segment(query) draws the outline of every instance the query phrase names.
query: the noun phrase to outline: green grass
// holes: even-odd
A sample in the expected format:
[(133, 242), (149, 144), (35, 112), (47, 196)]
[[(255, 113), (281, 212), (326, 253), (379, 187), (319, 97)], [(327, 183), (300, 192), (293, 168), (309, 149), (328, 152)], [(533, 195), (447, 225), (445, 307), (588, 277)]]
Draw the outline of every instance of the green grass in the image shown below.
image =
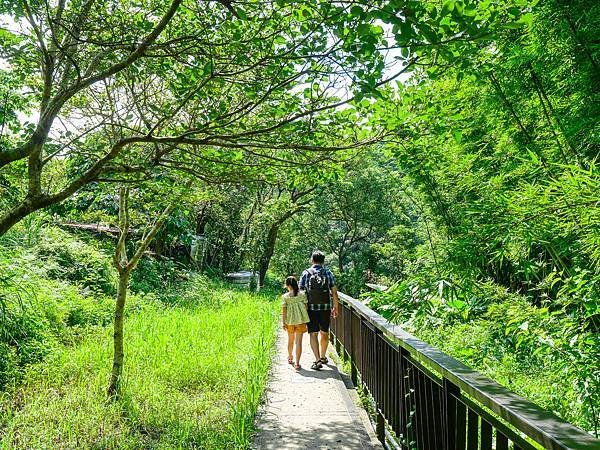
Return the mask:
[[(207, 449), (248, 448), (252, 434), (254, 418), (267, 378), (277, 316), (277, 304), (268, 300), (271, 296), (232, 290), (208, 278), (179, 268), (167, 277), (156, 279), (165, 266), (150, 260), (140, 267), (126, 307), (125, 334), (126, 344), (125, 367), (122, 395), (118, 401), (107, 401), (106, 393), (112, 356), (113, 281), (100, 268), (110, 267), (110, 255), (96, 243), (53, 228), (43, 227), (28, 234), (22, 230), (0, 239), (0, 449), (84, 449), (197, 448)], [(135, 292), (143, 284), (147, 293)]]
[(110, 328), (95, 327), (74, 347), (66, 347), (49, 355), (44, 362), (30, 367), (21, 386), (0, 398), (0, 448), (44, 448), (135, 449), (200, 448), (204, 449), (247, 448), (250, 442), (254, 417), (266, 381), (275, 332), (276, 305), (263, 296), (213, 286), (211, 294), (200, 302), (193, 303), (191, 293), (179, 304), (167, 307), (157, 303), (148, 303), (127, 317), (125, 325), (126, 349), (124, 379), (121, 400), (108, 402), (105, 393), (108, 381), (112, 353)]

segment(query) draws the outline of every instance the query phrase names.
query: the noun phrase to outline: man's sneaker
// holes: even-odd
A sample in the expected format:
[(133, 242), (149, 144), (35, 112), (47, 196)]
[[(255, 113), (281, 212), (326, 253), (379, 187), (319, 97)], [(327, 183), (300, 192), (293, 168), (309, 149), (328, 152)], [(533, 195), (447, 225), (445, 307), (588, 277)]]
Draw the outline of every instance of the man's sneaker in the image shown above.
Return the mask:
[(311, 369), (316, 370), (321, 370), (322, 366), (322, 365), (321, 361), (317, 360), (318, 361), (313, 362), (311, 366)]

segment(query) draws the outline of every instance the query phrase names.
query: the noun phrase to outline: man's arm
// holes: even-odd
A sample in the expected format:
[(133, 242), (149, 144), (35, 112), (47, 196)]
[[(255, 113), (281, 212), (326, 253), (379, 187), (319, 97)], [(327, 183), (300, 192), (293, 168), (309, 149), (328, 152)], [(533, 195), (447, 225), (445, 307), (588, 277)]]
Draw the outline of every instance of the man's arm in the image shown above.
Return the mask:
[(331, 289), (331, 291), (333, 299), (333, 306), (331, 312), (332, 317), (335, 319), (337, 316), (338, 312), (339, 302), (337, 286), (334, 285)]
[(330, 288), (331, 294), (333, 299), (333, 303), (331, 312), (331, 316), (335, 319), (337, 316), (339, 304), (338, 292), (335, 278), (333, 274), (330, 270), (326, 272)]

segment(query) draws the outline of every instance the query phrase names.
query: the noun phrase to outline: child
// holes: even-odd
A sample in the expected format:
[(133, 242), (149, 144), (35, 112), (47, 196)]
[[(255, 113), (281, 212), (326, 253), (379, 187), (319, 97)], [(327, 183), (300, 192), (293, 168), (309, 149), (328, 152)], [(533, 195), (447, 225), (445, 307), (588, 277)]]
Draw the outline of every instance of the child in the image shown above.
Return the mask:
[(300, 359), (302, 352), (302, 343), (303, 335), (307, 330), (307, 324), (309, 321), (307, 310), (308, 299), (304, 293), (300, 293), (297, 281), (292, 275), (285, 280), (285, 286), (288, 292), (282, 296), (282, 314), (283, 328), (287, 331), (288, 337), (288, 364), (294, 364), (292, 353), (295, 341), (296, 349), (296, 362), (294, 367), (298, 372), (301, 368), (300, 363)]

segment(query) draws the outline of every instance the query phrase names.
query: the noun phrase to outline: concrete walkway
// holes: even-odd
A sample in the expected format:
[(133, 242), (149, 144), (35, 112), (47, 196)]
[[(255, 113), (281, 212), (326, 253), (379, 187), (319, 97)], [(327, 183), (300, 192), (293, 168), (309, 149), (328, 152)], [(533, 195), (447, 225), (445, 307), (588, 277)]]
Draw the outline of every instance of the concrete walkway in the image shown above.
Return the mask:
[(309, 369), (314, 357), (310, 349), (308, 335), (305, 334), (301, 362), (302, 370), (298, 373), (287, 362), (287, 335), (281, 331), (278, 338), (278, 346), (265, 396), (265, 402), (259, 411), (257, 418), (258, 433), (253, 448), (257, 450), (286, 449), (382, 449), (375, 436), (365, 411), (357, 405), (358, 398), (347, 376), (342, 378), (331, 358), (334, 351), (330, 345), (329, 365), (325, 365), (320, 372)]

